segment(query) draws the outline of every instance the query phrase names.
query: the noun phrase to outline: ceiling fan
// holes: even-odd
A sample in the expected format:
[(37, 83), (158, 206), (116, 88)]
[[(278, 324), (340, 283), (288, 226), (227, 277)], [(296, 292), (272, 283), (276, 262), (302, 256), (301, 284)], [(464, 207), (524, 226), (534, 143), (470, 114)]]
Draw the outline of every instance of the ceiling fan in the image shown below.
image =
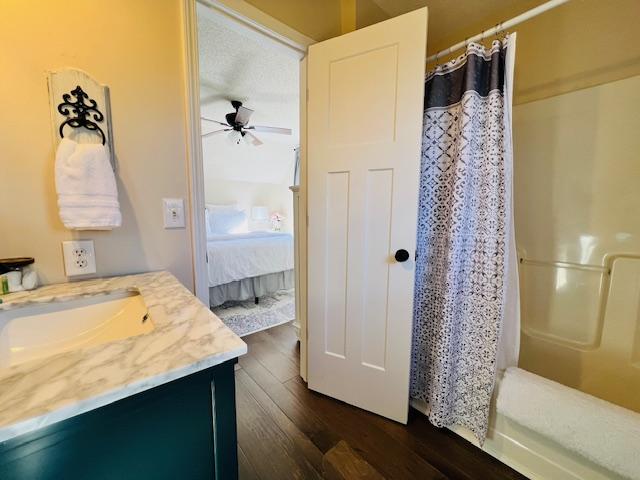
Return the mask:
[(244, 107), (240, 101), (234, 100), (231, 103), (235, 111), (225, 115), (226, 123), (215, 120), (202, 116), (200, 119), (220, 125), (228, 128), (224, 128), (203, 134), (202, 138), (229, 132), (229, 138), (238, 145), (243, 138), (247, 144), (257, 146), (264, 144), (259, 138), (252, 133), (252, 131), (257, 132), (274, 133), (278, 134), (291, 135), (293, 130), (286, 128), (263, 126), (248, 126), (249, 120), (254, 110)]

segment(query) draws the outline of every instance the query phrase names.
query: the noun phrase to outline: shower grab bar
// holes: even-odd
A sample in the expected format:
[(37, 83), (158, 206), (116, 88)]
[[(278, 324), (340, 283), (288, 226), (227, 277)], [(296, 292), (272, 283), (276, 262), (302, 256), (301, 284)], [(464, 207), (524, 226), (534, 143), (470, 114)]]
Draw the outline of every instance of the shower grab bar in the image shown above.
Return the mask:
[(551, 266), (555, 267), (597, 272), (610, 274), (611, 270), (609, 266), (594, 265), (588, 264), (581, 264), (572, 262), (552, 261), (548, 261), (523, 258), (525, 257), (519, 257), (519, 263), (522, 264), (537, 266)]
[(520, 255), (519, 258), (519, 263), (537, 266), (552, 266), (562, 268), (566, 268), (596, 272), (602, 274), (598, 295), (598, 302), (596, 342), (590, 345), (581, 344), (569, 341), (550, 335), (535, 333), (535, 330), (527, 328), (523, 323), (522, 331), (526, 333), (550, 341), (561, 344), (569, 348), (577, 350), (592, 350), (598, 348), (601, 342), (604, 325), (604, 318), (607, 306), (609, 294), (611, 286), (611, 275), (614, 263), (617, 259), (625, 259), (640, 260), (640, 253), (609, 253), (604, 256), (604, 260), (605, 266), (595, 265), (588, 265), (569, 262), (550, 261), (546, 261), (527, 259)]

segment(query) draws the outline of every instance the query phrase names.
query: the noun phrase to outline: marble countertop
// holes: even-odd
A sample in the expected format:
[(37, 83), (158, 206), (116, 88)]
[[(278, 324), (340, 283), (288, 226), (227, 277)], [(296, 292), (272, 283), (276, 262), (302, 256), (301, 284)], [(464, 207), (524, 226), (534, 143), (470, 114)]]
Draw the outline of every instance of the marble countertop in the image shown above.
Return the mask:
[(0, 370), (0, 442), (108, 404), (140, 392), (221, 363), (246, 353), (247, 345), (168, 272), (150, 273), (46, 286), (29, 292), (19, 292), (3, 296), (0, 311), (41, 303), (65, 301), (114, 292), (140, 292), (156, 328), (149, 333), (91, 347), (62, 353), (43, 359), (35, 360)]

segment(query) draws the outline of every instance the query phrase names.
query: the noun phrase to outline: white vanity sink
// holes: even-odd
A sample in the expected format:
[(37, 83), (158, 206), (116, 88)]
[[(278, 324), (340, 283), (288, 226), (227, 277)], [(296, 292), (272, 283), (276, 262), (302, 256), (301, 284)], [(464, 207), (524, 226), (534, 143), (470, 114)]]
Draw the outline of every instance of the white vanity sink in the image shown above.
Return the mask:
[(135, 336), (151, 332), (154, 328), (146, 306), (141, 295), (133, 292), (98, 295), (76, 300), (46, 303), (22, 307), (0, 312), (0, 369), (63, 352), (97, 345), (128, 337)]

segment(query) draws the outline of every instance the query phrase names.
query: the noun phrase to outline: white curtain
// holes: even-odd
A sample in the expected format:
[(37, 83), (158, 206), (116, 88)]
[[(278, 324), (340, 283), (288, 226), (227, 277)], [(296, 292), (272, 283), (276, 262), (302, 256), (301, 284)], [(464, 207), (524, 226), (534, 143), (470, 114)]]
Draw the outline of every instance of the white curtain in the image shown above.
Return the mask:
[(511, 366), (517, 366), (519, 357), (520, 337), (520, 307), (518, 267), (519, 261), (515, 239), (513, 187), (513, 148), (512, 117), (516, 40), (516, 33), (512, 33), (506, 39), (504, 103), (505, 152), (507, 159), (504, 167), (508, 169), (507, 175), (510, 179), (511, 186), (509, 211), (507, 220), (508, 224), (508, 259), (505, 278), (506, 283), (504, 301), (504, 310), (502, 322), (502, 329), (499, 342), (496, 362), (498, 371), (502, 371)]
[(430, 421), (439, 427), (459, 425), (469, 428), (482, 442), (486, 436), (490, 403), (495, 381), (496, 369), (516, 364), (519, 344), (519, 315), (516, 253), (513, 227), (511, 109), (515, 34), (502, 41), (495, 40), (490, 48), (471, 43), (461, 57), (438, 68), (427, 77), (426, 84), (418, 230), (412, 362), (411, 397), (427, 404)]

